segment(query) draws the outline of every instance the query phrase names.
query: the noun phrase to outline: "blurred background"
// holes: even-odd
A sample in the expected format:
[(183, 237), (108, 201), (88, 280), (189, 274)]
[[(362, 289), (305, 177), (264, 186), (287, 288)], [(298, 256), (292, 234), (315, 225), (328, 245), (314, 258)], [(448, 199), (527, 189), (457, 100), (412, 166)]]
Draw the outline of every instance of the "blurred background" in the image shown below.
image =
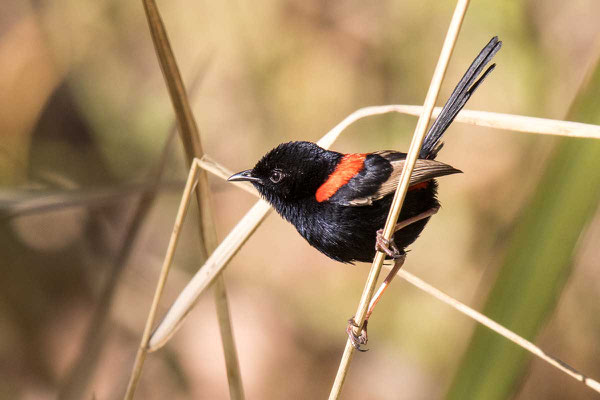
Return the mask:
[[(4, 0), (0, 17), (0, 243), (2, 247), (0, 290), (0, 399), (117, 399), (123, 396), (172, 227), (187, 171), (179, 138), (172, 135), (174, 116), (139, 1), (40, 1)], [(158, 3), (184, 78), (188, 86), (206, 153), (234, 172), (251, 167), (265, 152), (283, 141), (316, 140), (358, 107), (383, 104), (422, 104), (454, 6), (454, 1), (319, 2), (307, 1), (216, 2), (178, 0)], [(596, 213), (599, 150), (593, 141), (531, 135), (455, 124), (449, 130), (439, 159), (465, 171), (440, 180), (440, 197), (443, 207), (411, 249), (405, 268), (456, 298), (493, 317), (595, 379), (600, 378), (600, 272), (597, 267), (600, 220)], [(225, 274), (246, 395), (252, 399), (305, 399), (327, 397), (346, 341), (346, 320), (355, 312), (369, 266), (335, 263), (308, 246), (291, 225), (272, 213), (229, 265)], [(355, 357), (343, 395), (345, 399), (431, 399), (442, 398), (593, 399), (595, 393), (546, 364), (523, 355), (516, 347), (477, 328), (472, 321), (398, 278), (381, 301), (369, 324), (370, 352)], [(495, 61), (499, 65), (466, 107), (472, 109), (599, 123), (600, 108), (583, 78), (593, 70), (600, 43), (597, 0), (503, 2), (479, 0), (470, 5), (438, 102), (443, 103), (470, 62), (494, 34), (505, 42)], [(226, 375), (212, 296), (207, 292), (168, 346), (147, 358), (137, 399), (228, 399)], [(363, 120), (348, 129), (332, 149), (344, 152), (365, 152), (383, 149), (406, 150), (417, 118), (392, 113)], [(161, 316), (200, 264), (195, 219), (188, 217), (160, 311)], [(210, 176), (219, 239), (223, 238), (255, 201), (251, 195)]]

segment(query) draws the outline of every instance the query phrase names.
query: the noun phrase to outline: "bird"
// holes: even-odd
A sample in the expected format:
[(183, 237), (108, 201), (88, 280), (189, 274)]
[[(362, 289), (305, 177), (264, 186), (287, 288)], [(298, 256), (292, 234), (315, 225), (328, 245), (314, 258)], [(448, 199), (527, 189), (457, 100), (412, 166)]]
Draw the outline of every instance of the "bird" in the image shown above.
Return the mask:
[[(362, 351), (361, 345), (367, 342), (366, 325), (375, 305), (405, 260), (407, 248), (417, 239), (430, 219), (441, 208), (437, 195), (437, 178), (463, 172), (435, 159), (444, 144), (439, 140), (474, 92), (495, 67), (495, 63), (484, 69), (503, 44), (495, 35), (479, 53), (461, 79), (426, 134), (410, 180), (408, 189), (393, 236), (390, 241), (383, 239), (382, 232), (407, 154), (392, 150), (346, 154), (324, 149), (314, 143), (306, 141), (293, 141), (281, 144), (264, 155), (253, 168), (232, 175), (228, 181), (249, 181), (264, 199), (270, 203), (280, 216), (291, 223), (309, 244), (330, 258), (344, 263), (371, 262), (377, 250), (384, 252), (387, 258), (394, 260), (394, 266), (371, 302), (363, 326), (359, 327), (351, 317), (347, 331), (354, 347)], [(353, 326), (361, 328), (360, 335), (354, 333)]]

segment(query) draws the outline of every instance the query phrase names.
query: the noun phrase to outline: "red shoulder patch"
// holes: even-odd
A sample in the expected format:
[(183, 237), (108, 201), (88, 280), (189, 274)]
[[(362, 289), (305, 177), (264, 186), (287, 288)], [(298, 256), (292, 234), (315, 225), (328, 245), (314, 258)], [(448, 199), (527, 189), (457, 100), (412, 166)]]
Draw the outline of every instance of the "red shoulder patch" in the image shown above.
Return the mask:
[(363, 169), (367, 153), (355, 153), (344, 155), (336, 167), (334, 171), (322, 185), (317, 190), (315, 197), (318, 202), (322, 202), (327, 200), (335, 194), (338, 190)]
[(430, 181), (431, 180), (419, 183), (418, 183), (409, 187), (408, 190), (408, 191), (415, 190), (423, 189), (428, 187), (430, 182)]

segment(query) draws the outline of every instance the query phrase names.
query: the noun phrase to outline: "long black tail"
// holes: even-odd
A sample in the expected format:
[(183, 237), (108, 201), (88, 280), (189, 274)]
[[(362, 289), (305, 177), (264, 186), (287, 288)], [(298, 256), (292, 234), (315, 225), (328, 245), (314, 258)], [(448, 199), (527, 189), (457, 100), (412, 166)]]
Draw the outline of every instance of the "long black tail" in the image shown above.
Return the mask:
[(438, 117), (430, 128), (424, 139), (419, 158), (434, 159), (443, 145), (443, 143), (438, 142), (446, 130), (480, 84), (495, 67), (494, 63), (477, 79), (481, 72), (499, 50), (502, 44), (497, 37), (493, 37), (490, 41), (481, 51), (470, 66), (452, 93), (450, 97), (442, 109)]

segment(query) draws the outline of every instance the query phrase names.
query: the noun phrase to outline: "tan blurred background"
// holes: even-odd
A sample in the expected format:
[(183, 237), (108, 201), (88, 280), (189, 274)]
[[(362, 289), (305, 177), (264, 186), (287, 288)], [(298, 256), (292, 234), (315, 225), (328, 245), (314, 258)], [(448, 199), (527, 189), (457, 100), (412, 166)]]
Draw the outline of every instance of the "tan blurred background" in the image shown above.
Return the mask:
[[(87, 399), (118, 399), (123, 395), (175, 216), (182, 184), (187, 174), (178, 137), (169, 148), (162, 180), (151, 208), (132, 237), (128, 234), (141, 192), (151, 184), (173, 122), (173, 113), (154, 52), (140, 1), (41, 1), (3, 0), (0, 15), (0, 146), (2, 277), (0, 281), (0, 399), (51, 399), (69, 392)], [(366, 105), (422, 103), (455, 2), (431, 0), (374, 3), (301, 1), (219, 2), (177, 0), (158, 3), (185, 81), (197, 83), (192, 102), (206, 152), (231, 170), (247, 169), (277, 143), (298, 139), (315, 141), (353, 110)], [(307, 245), (290, 224), (271, 214), (229, 266), (225, 273), (246, 393), (249, 399), (324, 399), (329, 392), (345, 342), (345, 322), (355, 311), (369, 266), (336, 264)], [(440, 180), (442, 209), (411, 249), (406, 268), (451, 295), (480, 309), (503, 257), (508, 239), (557, 139), (455, 124), (448, 132), (440, 159), (466, 172)], [(439, 100), (443, 102), (474, 56), (493, 34), (505, 42), (496, 59), (498, 66), (466, 108), (562, 119), (598, 51), (600, 3), (594, 0), (504, 1), (472, 1)], [(400, 280), (393, 284), (371, 319), (369, 352), (355, 357), (344, 393), (344, 399), (443, 399), (455, 374), (475, 323)], [(227, 399), (226, 375), (212, 297), (206, 293), (168, 347), (148, 357), (137, 399)], [(570, 278), (536, 343), (595, 378), (600, 377), (599, 273), (597, 266), (600, 221), (596, 217), (582, 234)], [(399, 114), (366, 119), (351, 127), (333, 148), (339, 151), (406, 150), (416, 119)], [(532, 361), (514, 393), (517, 399), (593, 399), (593, 392), (539, 361)], [(254, 197), (211, 177), (219, 238), (223, 238), (253, 203)], [(194, 218), (188, 218), (162, 306), (161, 315), (199, 265)], [(107, 318), (90, 334), (97, 348), (85, 347), (85, 338), (99, 304), (108, 309)]]

